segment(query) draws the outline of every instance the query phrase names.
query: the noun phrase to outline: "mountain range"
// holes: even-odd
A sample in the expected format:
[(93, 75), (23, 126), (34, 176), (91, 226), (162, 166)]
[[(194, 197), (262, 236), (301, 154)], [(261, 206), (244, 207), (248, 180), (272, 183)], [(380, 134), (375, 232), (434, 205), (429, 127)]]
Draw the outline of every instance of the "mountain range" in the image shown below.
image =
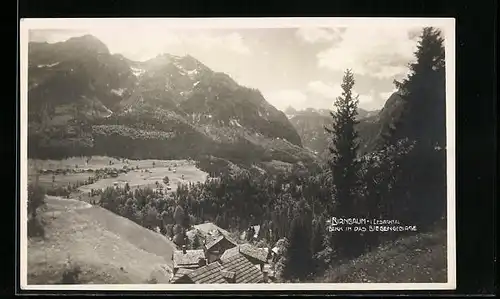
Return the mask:
[[(190, 55), (182, 56), (163, 54), (144, 62), (132, 61), (119, 54), (111, 54), (106, 45), (94, 36), (86, 35), (55, 43), (29, 42), (28, 74), (29, 157), (58, 158), (83, 155), (104, 155), (142, 159), (152, 158), (167, 159), (214, 157), (222, 158), (232, 162), (249, 164), (276, 160), (290, 163), (318, 161), (326, 148), (323, 124), (328, 121), (329, 111), (310, 109), (298, 112), (291, 109), (282, 112), (267, 102), (259, 90), (240, 85), (227, 74), (214, 71)], [(365, 144), (375, 139), (385, 118), (392, 115), (385, 106), (381, 111), (359, 111), (361, 129), (368, 133), (361, 134)]]
[[(292, 107), (288, 107), (285, 112), (290, 121), (300, 136), (303, 146), (314, 152), (315, 154), (325, 158), (328, 153), (329, 139), (325, 127), (330, 127), (332, 119), (331, 114), (331, 110), (327, 109), (317, 109), (309, 108), (298, 111)], [(373, 129), (376, 127), (377, 117), (381, 110), (372, 111), (368, 111), (358, 107), (358, 119), (359, 123), (357, 127), (362, 145), (368, 147), (368, 143), (370, 142)]]

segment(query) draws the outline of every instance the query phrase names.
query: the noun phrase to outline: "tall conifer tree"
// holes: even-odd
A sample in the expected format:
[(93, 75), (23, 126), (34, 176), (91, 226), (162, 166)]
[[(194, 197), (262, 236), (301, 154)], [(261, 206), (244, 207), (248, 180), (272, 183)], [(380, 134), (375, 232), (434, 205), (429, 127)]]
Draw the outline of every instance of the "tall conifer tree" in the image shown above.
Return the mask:
[[(353, 87), (355, 83), (354, 76), (351, 70), (347, 70), (344, 74), (343, 81), (341, 85), (342, 93), (334, 102), (335, 110), (331, 112), (332, 120), (332, 124), (331, 128), (325, 127), (326, 131), (331, 135), (331, 145), (329, 149), (331, 154), (330, 160), (328, 161), (333, 179), (333, 187), (334, 203), (328, 204), (327, 207), (328, 217), (335, 215), (338, 217), (353, 217), (359, 209), (355, 207), (358, 205), (359, 178), (360, 164), (357, 158), (358, 142), (358, 133), (355, 129), (358, 103), (358, 96), (353, 96)], [(357, 252), (353, 246), (357, 246), (354, 240), (357, 237), (352, 234), (341, 233), (336, 235), (332, 235), (330, 239), (330, 247), (335, 247), (340, 254), (351, 252), (352, 253)]]
[[(403, 110), (401, 116), (390, 125), (392, 129), (387, 129), (386, 146), (393, 146), (397, 148), (398, 157), (394, 164), (398, 165), (397, 180), (390, 199), (393, 212), (403, 218), (409, 224), (420, 225), (421, 229), (432, 224), (444, 215), (446, 204), (446, 136), (445, 57), (444, 40), (440, 31), (431, 27), (426, 27), (422, 31), (415, 55), (415, 61), (409, 65), (410, 72), (406, 79), (394, 82), (403, 100)], [(412, 144), (412, 148), (408, 148), (408, 142)]]

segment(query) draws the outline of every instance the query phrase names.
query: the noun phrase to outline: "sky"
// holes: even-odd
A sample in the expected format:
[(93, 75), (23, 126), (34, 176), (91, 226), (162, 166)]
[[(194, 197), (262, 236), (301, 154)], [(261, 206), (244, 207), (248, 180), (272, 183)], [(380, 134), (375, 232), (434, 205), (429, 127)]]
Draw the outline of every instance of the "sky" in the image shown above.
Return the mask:
[(30, 31), (29, 40), (53, 42), (63, 41), (73, 36), (92, 34), (106, 44), (112, 53), (120, 53), (130, 59), (142, 61), (156, 56), (161, 53), (180, 55), (190, 54), (215, 71), (225, 72), (240, 84), (245, 86), (259, 89), (267, 100), (278, 109), (285, 110), (289, 105), (298, 110), (307, 108), (332, 109), (334, 100), (341, 92), (340, 86), (344, 71), (349, 68), (353, 71), (355, 79), (354, 91), (359, 97), (359, 107), (368, 110), (381, 109), (387, 99), (395, 89), (393, 81), (402, 79), (408, 73), (408, 64), (413, 61), (417, 43), (422, 27), (406, 23), (398, 26), (381, 22), (354, 26), (349, 25), (324, 27), (250, 28), (177, 28), (124, 23), (119, 26), (96, 26), (80, 29), (59, 27)]

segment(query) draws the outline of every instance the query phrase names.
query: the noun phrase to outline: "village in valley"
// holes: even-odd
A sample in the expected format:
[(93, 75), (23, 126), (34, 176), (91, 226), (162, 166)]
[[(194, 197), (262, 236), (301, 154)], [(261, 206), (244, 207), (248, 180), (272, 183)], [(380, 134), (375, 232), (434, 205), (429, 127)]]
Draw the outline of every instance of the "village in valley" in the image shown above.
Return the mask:
[(282, 252), (282, 246), (283, 240), (278, 241), (273, 248), (261, 248), (254, 245), (259, 238), (260, 225), (252, 226), (240, 236), (240, 240), (234, 240), (229, 232), (211, 223), (196, 225), (186, 233), (189, 242), (193, 242), (196, 237), (202, 240), (201, 249), (188, 249), (183, 245), (173, 253), (173, 275), (170, 282), (176, 284), (189, 283), (208, 284), (231, 283), (271, 283), (275, 281), (274, 268), (275, 263)]

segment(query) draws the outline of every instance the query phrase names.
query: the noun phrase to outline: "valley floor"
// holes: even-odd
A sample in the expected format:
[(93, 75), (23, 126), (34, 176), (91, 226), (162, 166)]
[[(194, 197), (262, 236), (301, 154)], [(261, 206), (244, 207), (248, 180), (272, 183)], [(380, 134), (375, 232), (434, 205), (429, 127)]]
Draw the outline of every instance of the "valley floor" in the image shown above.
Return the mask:
[[(52, 170), (77, 169), (98, 169), (111, 168), (120, 169), (125, 165), (135, 169), (127, 173), (120, 173), (117, 177), (103, 178), (92, 184), (79, 187), (69, 198), (54, 196), (46, 196), (46, 204), (40, 208), (39, 214), (45, 226), (45, 239), (29, 238), (28, 243), (28, 284), (57, 284), (61, 282), (63, 271), (69, 259), (72, 265), (81, 267), (80, 283), (101, 284), (142, 284), (152, 280), (158, 283), (168, 283), (171, 275), (172, 255), (176, 247), (171, 241), (161, 234), (154, 232), (98, 206), (94, 206), (86, 202), (89, 198), (85, 195), (92, 189), (103, 189), (117, 184), (122, 185), (128, 183), (132, 188), (139, 187), (154, 186), (157, 181), (163, 184), (163, 177), (168, 176), (170, 180), (171, 191), (176, 190), (177, 183), (202, 182), (208, 175), (196, 168), (193, 162), (182, 160), (177, 161), (149, 160), (120, 160), (108, 157), (93, 157), (87, 162), (85, 158), (77, 157), (59, 161), (51, 160), (29, 160), (28, 178), (31, 182), (35, 176), (35, 169)], [(38, 177), (41, 185), (48, 188), (81, 182), (93, 174), (83, 170), (82, 173), (53, 174), (43, 174)]]
[[(132, 189), (140, 187), (147, 187), (156, 188), (157, 181), (166, 193), (172, 192), (176, 190), (179, 183), (183, 184), (200, 182), (204, 182), (208, 176), (207, 172), (202, 171), (195, 166), (194, 162), (185, 160), (131, 160), (127, 159), (126, 162), (114, 158), (101, 156), (93, 156), (88, 163), (82, 157), (76, 157), (63, 160), (29, 160), (28, 181), (30, 182), (34, 181), (36, 174), (36, 169), (53, 171), (69, 169), (79, 171), (76, 173), (47, 173), (39, 175), (39, 181), (42, 186), (46, 188), (62, 187), (79, 182), (83, 182), (94, 174), (88, 170), (96, 171), (95, 170), (108, 168), (121, 169), (125, 166), (132, 170), (126, 173), (119, 173), (117, 177), (109, 177), (100, 179), (91, 184), (83, 185), (78, 188), (77, 192), (73, 192), (72, 196), (88, 202), (88, 194), (92, 189), (97, 190), (116, 185), (123, 187), (127, 182)], [(166, 175), (169, 179), (169, 189), (165, 188), (163, 180)]]

